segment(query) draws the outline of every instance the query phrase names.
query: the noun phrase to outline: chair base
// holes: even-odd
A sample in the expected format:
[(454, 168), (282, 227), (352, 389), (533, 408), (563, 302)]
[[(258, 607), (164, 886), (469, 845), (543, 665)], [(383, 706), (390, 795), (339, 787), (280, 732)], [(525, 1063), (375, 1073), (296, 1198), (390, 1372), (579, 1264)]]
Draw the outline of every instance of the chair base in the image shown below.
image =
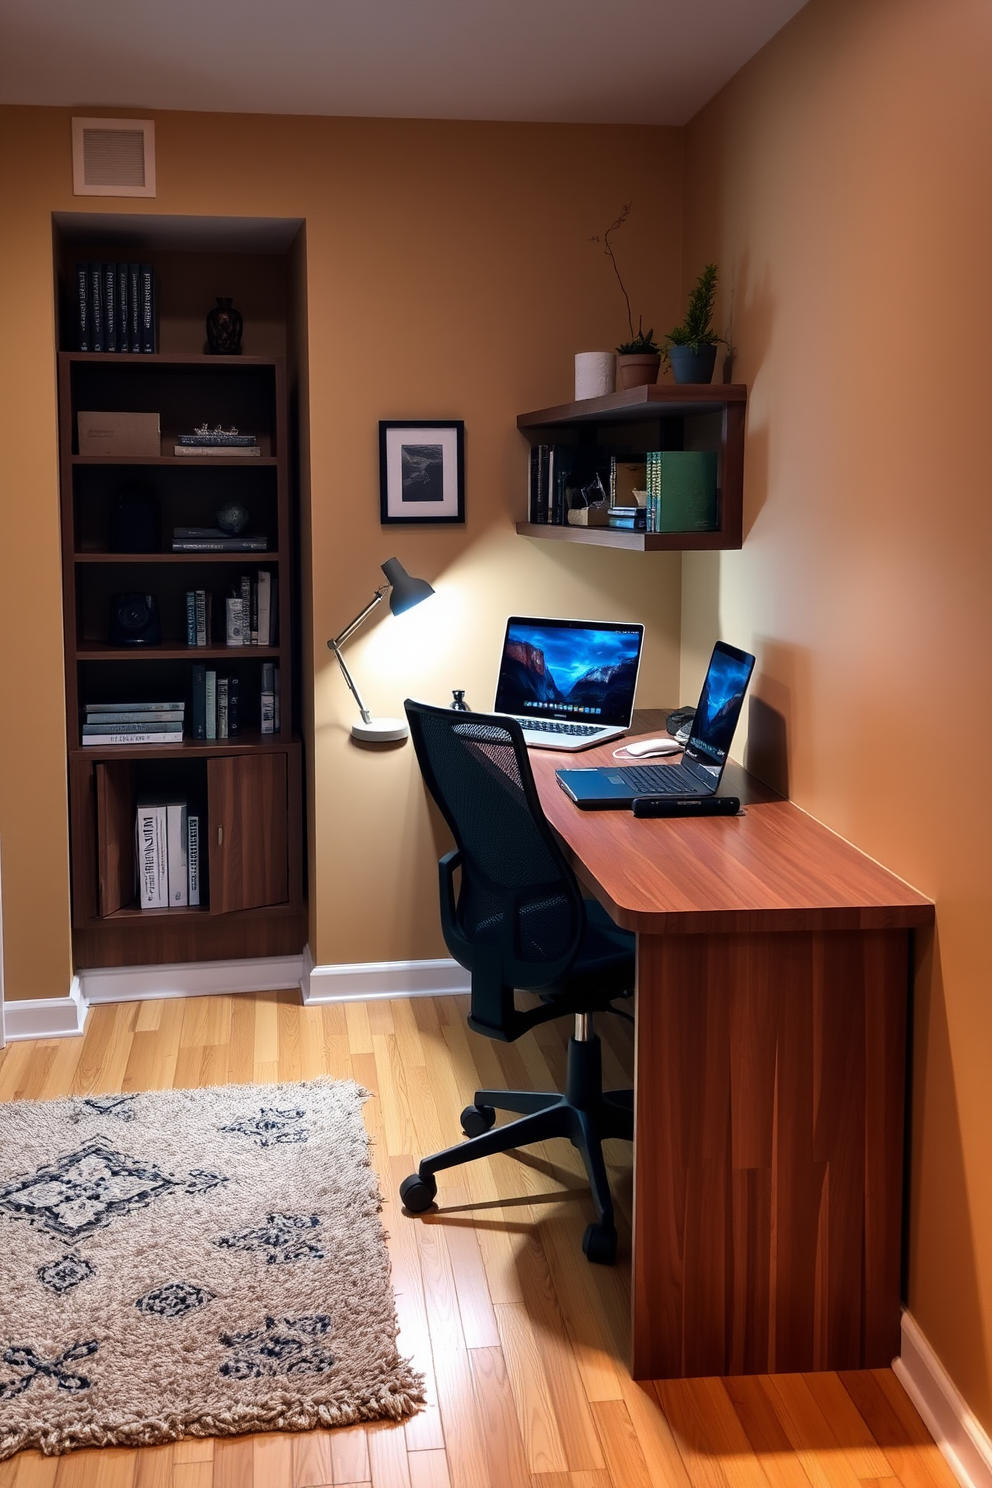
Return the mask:
[[(480, 1134), (424, 1159), (400, 1189), (401, 1198), (411, 1213), (429, 1209), (437, 1190), (435, 1174), (448, 1168), (555, 1137), (567, 1137), (582, 1155), (599, 1221), (588, 1227), (582, 1246), (590, 1262), (611, 1263), (616, 1256), (616, 1232), (612, 1199), (602, 1148), (603, 1141), (608, 1138), (633, 1139), (633, 1091), (602, 1092), (601, 1042), (595, 1034), (587, 1039), (570, 1038), (565, 1094), (527, 1091), (477, 1090), (474, 1103), (463, 1112), (463, 1125)], [(517, 1112), (520, 1119), (495, 1129), (495, 1110)]]

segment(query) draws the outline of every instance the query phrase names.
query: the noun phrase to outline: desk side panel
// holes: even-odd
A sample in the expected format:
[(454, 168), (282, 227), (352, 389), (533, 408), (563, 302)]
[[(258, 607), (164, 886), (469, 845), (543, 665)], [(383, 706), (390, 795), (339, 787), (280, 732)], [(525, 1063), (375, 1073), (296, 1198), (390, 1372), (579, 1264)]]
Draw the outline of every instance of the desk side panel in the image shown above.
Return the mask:
[(908, 948), (905, 931), (639, 937), (633, 1279), (633, 1371), (636, 1379), (887, 1366), (898, 1349), (903, 1136)]

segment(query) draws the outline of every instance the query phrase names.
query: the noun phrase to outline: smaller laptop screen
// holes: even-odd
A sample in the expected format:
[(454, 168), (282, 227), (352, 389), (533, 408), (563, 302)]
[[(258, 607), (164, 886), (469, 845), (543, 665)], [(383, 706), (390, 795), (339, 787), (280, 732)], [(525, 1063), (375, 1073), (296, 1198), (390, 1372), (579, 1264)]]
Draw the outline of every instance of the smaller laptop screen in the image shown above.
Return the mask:
[(714, 649), (700, 696), (683, 762), (721, 772), (731, 745), (755, 659), (752, 655), (719, 641)]
[(638, 624), (510, 617), (505, 635), (494, 710), (518, 717), (628, 727), (632, 716), (644, 627)]

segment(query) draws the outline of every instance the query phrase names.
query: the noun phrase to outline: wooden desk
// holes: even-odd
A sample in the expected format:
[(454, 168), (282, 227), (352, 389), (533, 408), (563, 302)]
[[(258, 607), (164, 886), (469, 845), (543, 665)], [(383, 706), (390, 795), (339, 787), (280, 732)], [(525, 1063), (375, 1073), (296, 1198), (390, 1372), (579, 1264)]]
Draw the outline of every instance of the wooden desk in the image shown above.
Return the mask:
[[(580, 812), (558, 787), (553, 772), (564, 764), (612, 763), (612, 745), (579, 756), (530, 751), (543, 806), (582, 882), (618, 923), (637, 933), (632, 1370), (635, 1379), (887, 1366), (899, 1349), (903, 1142), (910, 932), (933, 921), (932, 902), (733, 765), (721, 789), (746, 801), (746, 814), (735, 818), (635, 820), (627, 811)], [(663, 733), (663, 713), (636, 718), (641, 733)]]

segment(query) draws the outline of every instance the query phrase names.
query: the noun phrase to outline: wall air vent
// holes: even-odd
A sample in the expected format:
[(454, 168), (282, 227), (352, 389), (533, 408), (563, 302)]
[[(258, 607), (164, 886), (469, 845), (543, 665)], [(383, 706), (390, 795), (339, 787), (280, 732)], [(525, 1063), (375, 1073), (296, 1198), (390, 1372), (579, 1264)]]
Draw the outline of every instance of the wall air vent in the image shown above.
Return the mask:
[(115, 197), (152, 197), (156, 196), (154, 129), (154, 120), (72, 118), (73, 194), (80, 195)]

